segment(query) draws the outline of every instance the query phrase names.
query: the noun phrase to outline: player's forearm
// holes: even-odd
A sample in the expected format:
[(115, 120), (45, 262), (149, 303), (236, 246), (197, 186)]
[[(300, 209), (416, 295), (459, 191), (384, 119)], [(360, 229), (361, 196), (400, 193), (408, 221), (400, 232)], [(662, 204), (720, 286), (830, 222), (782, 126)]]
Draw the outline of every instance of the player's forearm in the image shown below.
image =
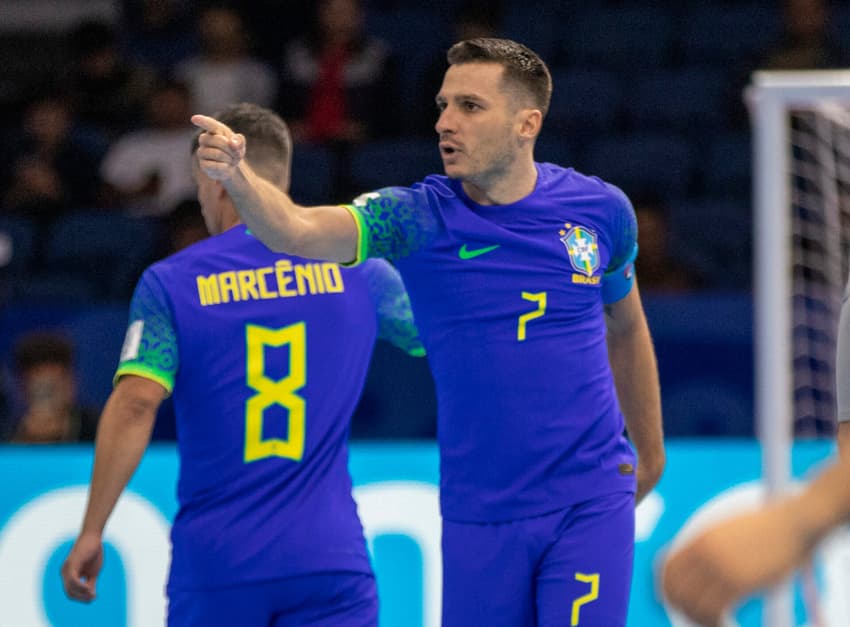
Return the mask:
[(289, 195), (269, 181), (256, 174), (249, 165), (243, 160), (234, 175), (223, 183), (242, 219), (251, 231), (267, 246), (273, 250), (303, 257), (341, 262), (350, 262), (356, 257), (357, 231), (352, 217), (341, 207), (304, 207), (295, 203)]
[(831, 531), (841, 524), (850, 521), (850, 460), (845, 456), (834, 462), (824, 470), (809, 484), (799, 496), (795, 497), (793, 505), (800, 534), (810, 549), (822, 540)]
[(156, 415), (156, 408), (119, 392), (117, 387), (107, 402), (100, 420), (95, 447), (95, 459), (87, 506), (81, 533), (92, 533), (100, 535), (120, 496), (136, 469), (149, 442)]
[(645, 319), (640, 318), (630, 330), (609, 334), (609, 355), (619, 401), (629, 435), (638, 455), (638, 502), (654, 487), (660, 478), (666, 463), (666, 457), (664, 448), (660, 392), (655, 353)]

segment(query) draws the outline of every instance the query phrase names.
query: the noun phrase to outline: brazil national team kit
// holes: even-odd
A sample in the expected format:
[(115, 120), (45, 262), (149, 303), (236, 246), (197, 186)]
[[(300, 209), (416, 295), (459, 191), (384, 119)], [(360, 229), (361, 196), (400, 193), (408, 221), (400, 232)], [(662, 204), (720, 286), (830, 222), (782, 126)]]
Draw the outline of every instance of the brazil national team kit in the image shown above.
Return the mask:
[(391, 187), (359, 196), (348, 208), (357, 221), (360, 237), (357, 262), (370, 257), (388, 257), (402, 273), (437, 388), (445, 580), (443, 603), (444, 626), (606, 625), (624, 624), (631, 575), (636, 457), (626, 438), (607, 355), (604, 305), (624, 298), (632, 289), (637, 227), (632, 207), (622, 191), (594, 177), (546, 163), (536, 163), (538, 178), (533, 193), (511, 205), (479, 206), (465, 194), (459, 181), (433, 175), (409, 188)]
[[(173, 615), (187, 612), (186, 624), (193, 624), (184, 593), (226, 595), (230, 586), (291, 578), (292, 603), (298, 605), (298, 583), (312, 580), (332, 598), (335, 573), (363, 574), (354, 583), (374, 592), (374, 581), (348, 474), (347, 441), (350, 417), (358, 401), (376, 336), (383, 336), (414, 353), (415, 331), (394, 321), (392, 307), (404, 301), (402, 286), (390, 264), (382, 261), (353, 268), (272, 253), (240, 224), (151, 266), (139, 281), (131, 305), (128, 331), (116, 376), (132, 374), (156, 380), (173, 393), (181, 464), (178, 487), (179, 510), (172, 528), (172, 560), (169, 580), (170, 622), (181, 624)], [(231, 617), (217, 616), (215, 624), (251, 624), (243, 596)], [(270, 602), (286, 605), (279, 595)]]

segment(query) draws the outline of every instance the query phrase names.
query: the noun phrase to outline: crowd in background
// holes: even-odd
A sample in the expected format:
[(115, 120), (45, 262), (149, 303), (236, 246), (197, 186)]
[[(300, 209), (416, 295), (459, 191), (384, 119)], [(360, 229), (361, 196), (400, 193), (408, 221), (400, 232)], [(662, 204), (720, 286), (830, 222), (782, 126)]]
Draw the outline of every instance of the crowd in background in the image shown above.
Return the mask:
[[(114, 20), (98, 15), (82, 18), (67, 30), (0, 34), (0, 135), (7, 155), (0, 163), (0, 307), (126, 301), (141, 270), (149, 263), (207, 236), (194, 194), (189, 155), (192, 113), (212, 114), (231, 102), (248, 101), (274, 108), (289, 122), (295, 142), (293, 197), (304, 202), (343, 201), (378, 184), (409, 184), (440, 167), (433, 128), (437, 110), (432, 105), (445, 65), (444, 50), (452, 41), (477, 36), (510, 36), (538, 50), (553, 70), (555, 86), (546, 139), (538, 148), (538, 159), (558, 161), (619, 184), (633, 199), (640, 226), (638, 273), (644, 294), (694, 293), (704, 290), (748, 290), (750, 278), (750, 190), (749, 121), (741, 93), (754, 69), (836, 68), (850, 65), (841, 25), (850, 25), (850, 13), (823, 0), (766, 0), (747, 3), (655, 2), (539, 2), (454, 0), (424, 5), (406, 0), (268, 0), (241, 3), (165, 0), (117, 0)], [(0, 387), (0, 438), (23, 438), (30, 397), (22, 360), (9, 354)], [(90, 432), (88, 414), (75, 407), (58, 440), (85, 438)], [(69, 348), (59, 339), (39, 338), (65, 361)]]

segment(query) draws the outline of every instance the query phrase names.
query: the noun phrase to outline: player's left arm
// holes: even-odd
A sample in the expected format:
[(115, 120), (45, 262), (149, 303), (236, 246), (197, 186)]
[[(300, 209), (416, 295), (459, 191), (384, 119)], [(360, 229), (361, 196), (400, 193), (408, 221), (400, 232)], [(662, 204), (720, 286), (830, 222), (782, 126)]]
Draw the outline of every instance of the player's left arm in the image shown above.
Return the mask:
[(633, 264), (637, 254), (637, 220), (631, 203), (624, 193), (614, 186), (608, 186), (611, 193), (612, 242), (611, 254), (602, 283), (602, 298), (605, 305), (609, 358), (619, 399), (629, 436), (636, 450), (638, 458), (636, 499), (637, 503), (651, 491), (660, 478), (666, 462), (664, 447), (660, 392), (655, 352), (636, 281)]
[(624, 298), (605, 306), (609, 357), (619, 400), (630, 438), (636, 450), (638, 458), (636, 498), (638, 502), (649, 493), (661, 477), (666, 461), (663, 437), (660, 391), (655, 352), (639, 293), (638, 287), (636, 283)]
[(398, 270), (384, 259), (370, 259), (361, 265), (366, 275), (371, 296), (376, 307), (378, 322), (378, 337), (392, 344), (412, 356), (419, 357), (426, 355), (415, 323), (409, 298)]

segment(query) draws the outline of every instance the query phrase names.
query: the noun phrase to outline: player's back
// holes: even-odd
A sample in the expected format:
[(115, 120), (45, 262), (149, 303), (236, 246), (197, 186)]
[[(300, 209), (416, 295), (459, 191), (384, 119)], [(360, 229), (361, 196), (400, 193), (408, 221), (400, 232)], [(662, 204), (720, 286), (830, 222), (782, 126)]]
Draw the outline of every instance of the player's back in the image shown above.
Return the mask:
[(172, 317), (179, 363), (174, 380), (174, 400), (181, 465), (178, 492), (180, 508), (173, 530), (172, 582), (215, 585), (326, 570), (368, 570), (369, 566), (347, 469), (348, 424), (364, 382), (376, 334), (375, 306), (362, 269), (343, 269), (333, 263), (310, 261), (270, 252), (241, 225), (152, 266), (143, 279), (162, 291)]

